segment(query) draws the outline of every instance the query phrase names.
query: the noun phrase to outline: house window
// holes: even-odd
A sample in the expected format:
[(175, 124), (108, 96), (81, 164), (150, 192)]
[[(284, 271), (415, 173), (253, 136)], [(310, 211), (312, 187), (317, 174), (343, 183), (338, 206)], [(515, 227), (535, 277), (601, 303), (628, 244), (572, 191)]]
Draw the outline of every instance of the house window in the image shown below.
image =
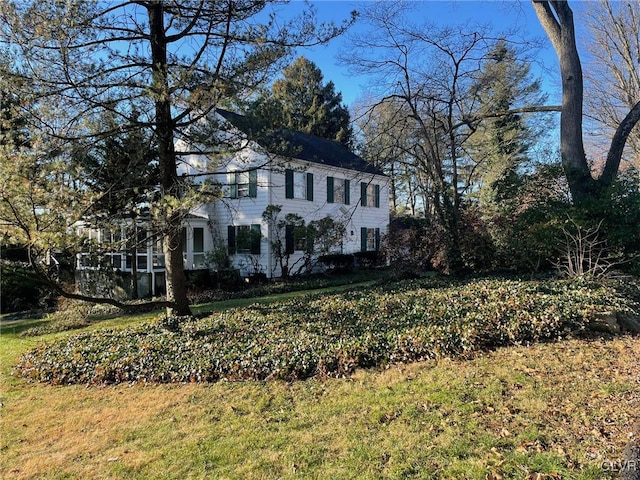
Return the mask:
[(204, 268), (205, 264), (204, 259), (204, 228), (200, 227), (194, 227), (193, 230), (193, 247), (192, 251), (193, 255), (193, 268)]
[(380, 247), (380, 228), (371, 228), (361, 227), (361, 251), (378, 251)]
[(182, 243), (183, 263), (184, 265), (188, 265), (188, 244), (187, 231), (186, 227), (183, 227), (181, 231), (182, 237)]
[(257, 169), (245, 172), (233, 172), (228, 174), (229, 194), (229, 198), (239, 198), (248, 197), (253, 198), (257, 197)]
[(164, 255), (163, 251), (162, 238), (155, 238), (152, 243), (153, 265), (154, 269), (161, 269), (165, 267)]
[(290, 169), (285, 169), (285, 197), (289, 199), (305, 199), (313, 202), (313, 174), (311, 173), (295, 171)]
[(136, 257), (137, 261), (136, 265), (138, 271), (147, 270), (148, 266), (148, 242), (147, 231), (143, 229), (139, 229), (137, 233), (136, 252)]
[(111, 254), (111, 258), (112, 266), (117, 269), (121, 269), (122, 267), (122, 254)]
[(313, 240), (308, 235), (309, 232), (307, 228), (303, 226), (286, 225), (285, 230), (285, 245), (286, 253), (290, 255), (297, 251), (307, 251), (310, 247), (309, 243)]
[(361, 182), (361, 205), (379, 208), (380, 206), (380, 186), (364, 182)]
[(332, 177), (327, 177), (327, 203), (341, 203), (346, 205), (350, 205), (350, 180)]
[(228, 226), (228, 248), (229, 254), (260, 254), (261, 234), (261, 228), (260, 224), (251, 224), (253, 225)]

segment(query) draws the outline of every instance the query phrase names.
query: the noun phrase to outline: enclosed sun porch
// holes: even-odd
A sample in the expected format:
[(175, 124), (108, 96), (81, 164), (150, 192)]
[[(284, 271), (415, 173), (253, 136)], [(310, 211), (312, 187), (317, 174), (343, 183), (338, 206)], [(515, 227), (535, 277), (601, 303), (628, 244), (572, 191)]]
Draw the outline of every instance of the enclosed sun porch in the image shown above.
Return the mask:
[[(76, 287), (83, 292), (113, 297), (142, 298), (163, 295), (166, 291), (165, 282), (166, 278), (165, 261), (162, 245), (162, 233), (150, 228), (148, 222), (123, 221), (103, 228), (98, 228), (85, 224), (76, 226), (76, 233), (84, 240), (86, 247), (83, 252), (76, 255)], [(182, 227), (183, 242), (183, 258), (185, 270), (201, 270), (209, 267), (207, 252), (211, 250), (212, 226), (208, 218), (189, 214)]]

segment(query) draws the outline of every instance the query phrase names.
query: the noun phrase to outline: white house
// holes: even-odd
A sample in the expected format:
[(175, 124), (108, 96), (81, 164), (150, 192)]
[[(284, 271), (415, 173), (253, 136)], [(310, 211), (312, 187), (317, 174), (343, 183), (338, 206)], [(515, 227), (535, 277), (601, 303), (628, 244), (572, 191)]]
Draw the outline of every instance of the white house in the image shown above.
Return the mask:
[[(209, 176), (201, 173), (210, 171), (209, 159), (202, 155), (188, 155), (179, 166), (179, 174), (191, 175), (198, 181), (207, 181), (221, 186), (222, 198), (194, 209), (185, 221), (183, 239), (185, 270), (196, 270), (209, 268), (208, 252), (225, 249), (232, 266), (244, 277), (260, 272), (270, 278), (282, 275), (273, 246), (274, 236), (278, 234), (263, 219), (263, 213), (269, 205), (281, 206), (280, 219), (287, 214), (297, 214), (307, 223), (329, 217), (344, 227), (344, 236), (331, 248), (334, 253), (350, 253), (379, 250), (381, 236), (387, 231), (389, 220), (388, 178), (380, 171), (339, 143), (307, 134), (284, 129), (277, 132), (278, 149), (273, 148), (273, 135), (246, 142)], [(136, 268), (143, 293), (162, 293), (164, 286), (164, 262), (156, 240), (139, 243), (136, 258)], [(304, 256), (304, 245), (287, 230), (284, 241), (291, 266)], [(241, 134), (250, 127), (246, 117), (219, 109), (219, 114)], [(114, 267), (128, 273), (132, 271), (131, 255), (112, 253)], [(82, 270), (82, 258), (78, 259), (78, 267)]]

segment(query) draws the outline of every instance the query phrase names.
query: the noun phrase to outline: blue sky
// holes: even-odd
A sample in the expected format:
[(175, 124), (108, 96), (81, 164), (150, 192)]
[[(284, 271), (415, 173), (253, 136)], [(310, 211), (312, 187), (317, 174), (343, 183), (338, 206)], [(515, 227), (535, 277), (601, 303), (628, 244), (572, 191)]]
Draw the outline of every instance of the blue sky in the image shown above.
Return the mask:
[[(543, 86), (550, 94), (550, 102), (559, 102), (559, 98), (557, 61), (553, 50), (548, 42), (529, 1), (503, 0), (474, 0), (470, 1), (454, 0), (448, 1), (425, 0), (413, 2), (416, 8), (416, 20), (444, 25), (459, 24), (468, 21), (491, 25), (498, 31), (515, 28), (522, 38), (543, 39), (546, 47), (537, 52), (536, 57), (540, 63), (534, 66), (537, 75), (543, 78)], [(366, 85), (367, 79), (362, 77), (351, 77), (346, 66), (338, 64), (338, 54), (344, 50), (348, 40), (348, 34), (333, 40), (328, 46), (321, 46), (300, 50), (299, 54), (304, 55), (318, 65), (323, 72), (325, 81), (333, 81), (336, 86), (336, 90), (342, 92), (344, 102), (349, 106), (360, 96)], [(365, 9), (369, 1), (321, 0), (310, 1), (317, 9), (319, 19), (323, 21), (333, 21), (337, 23), (349, 18), (351, 11)], [(295, 10), (303, 7), (303, 2), (295, 0), (285, 8)], [(362, 22), (357, 22), (352, 29), (358, 32), (366, 31), (367, 25)], [(573, 6), (575, 11), (578, 1)]]

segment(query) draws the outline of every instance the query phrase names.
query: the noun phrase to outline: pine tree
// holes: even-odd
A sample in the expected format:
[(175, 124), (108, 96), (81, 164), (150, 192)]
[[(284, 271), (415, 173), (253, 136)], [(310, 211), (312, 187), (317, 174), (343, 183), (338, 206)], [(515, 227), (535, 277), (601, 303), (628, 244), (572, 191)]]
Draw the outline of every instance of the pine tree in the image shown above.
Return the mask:
[(478, 116), (503, 112), (504, 114), (491, 118), (490, 117), (479, 123), (470, 139), (468, 148), (477, 164), (476, 173), (478, 178), (480, 202), (486, 207), (490, 206), (495, 200), (500, 181), (516, 174), (529, 159), (528, 152), (534, 139), (540, 132), (540, 122), (546, 119), (539, 114), (535, 117), (521, 113), (513, 113), (512, 109), (525, 105), (544, 105), (546, 98), (541, 89), (540, 81), (532, 76), (529, 64), (519, 59), (516, 52), (502, 39), (491, 50), (482, 65), (480, 74), (475, 83), (476, 97), (479, 103)]
[(320, 69), (312, 62), (304, 57), (299, 57), (290, 65), (283, 70), (283, 77), (275, 81), (269, 90), (265, 91), (250, 107), (250, 113), (268, 125), (274, 127), (284, 127), (337, 141), (350, 147), (352, 140), (352, 130), (348, 108), (342, 102), (342, 94), (335, 91), (335, 86), (333, 82), (323, 83), (323, 75)]
[[(20, 155), (23, 164), (54, 158), (55, 172), (40, 176), (48, 191), (68, 194), (69, 200), (57, 198), (57, 208), (45, 209), (35, 205), (30, 211), (65, 214), (60, 220), (62, 232), (77, 220), (61, 207), (81, 205), (80, 213), (91, 212), (94, 193), (84, 187), (76, 188), (69, 180), (68, 164), (72, 148), (78, 141), (89, 142), (115, 135), (108, 124), (104, 129), (95, 128), (105, 112), (133, 123), (132, 103), (136, 106), (140, 124), (153, 132), (158, 169), (158, 197), (154, 203), (155, 221), (163, 229), (168, 315), (190, 315), (182, 251), (182, 221), (193, 205), (186, 180), (176, 173), (181, 154), (174, 147), (181, 140), (189, 144), (189, 127), (201, 123), (201, 119), (219, 105), (247, 95), (261, 85), (278, 69), (293, 47), (323, 43), (338, 35), (349, 25), (318, 24), (311, 9), (286, 22), (263, 13), (267, 3), (262, 0), (125, 0), (116, 3), (87, 0), (18, 0), (3, 2), (0, 12), (0, 47), (10, 51), (13, 61), (7, 65), (0, 64), (0, 80), (11, 84), (11, 93), (21, 100), (26, 119), (44, 140), (39, 150), (32, 155)], [(49, 224), (37, 220), (27, 226), (12, 209), (20, 205), (2, 205), (0, 209), (9, 213), (7, 221), (24, 231), (24, 238), (37, 238), (35, 230)], [(55, 236), (40, 236), (43, 247), (57, 239), (62, 242), (63, 232)]]

